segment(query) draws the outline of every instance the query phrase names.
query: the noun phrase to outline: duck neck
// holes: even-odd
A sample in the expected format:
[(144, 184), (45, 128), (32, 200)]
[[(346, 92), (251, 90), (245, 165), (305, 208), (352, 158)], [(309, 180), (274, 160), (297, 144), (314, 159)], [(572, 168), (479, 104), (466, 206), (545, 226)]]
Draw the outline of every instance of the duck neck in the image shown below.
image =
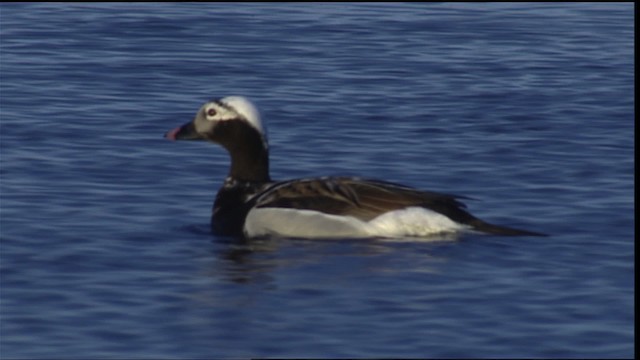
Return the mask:
[(269, 170), (269, 160), (268, 149), (262, 146), (252, 148), (245, 145), (241, 148), (232, 149), (228, 149), (231, 156), (231, 165), (229, 173), (229, 177), (235, 180), (244, 182), (261, 183), (268, 182), (270, 181)]
[(216, 125), (214, 132), (209, 136), (209, 140), (217, 143), (223, 146), (229, 152), (231, 159), (231, 164), (228, 177), (241, 182), (261, 183), (270, 181), (269, 172), (269, 163), (268, 144), (265, 135), (244, 121), (223, 121)]

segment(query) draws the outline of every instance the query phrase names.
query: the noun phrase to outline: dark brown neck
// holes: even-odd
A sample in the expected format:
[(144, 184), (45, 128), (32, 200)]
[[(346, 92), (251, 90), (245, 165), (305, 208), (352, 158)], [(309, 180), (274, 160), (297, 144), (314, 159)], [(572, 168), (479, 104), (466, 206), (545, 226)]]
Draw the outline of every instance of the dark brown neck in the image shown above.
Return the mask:
[(260, 183), (270, 181), (269, 170), (269, 156), (266, 142), (260, 132), (244, 121), (224, 121), (216, 125), (213, 136), (209, 139), (220, 144), (228, 151), (231, 157), (231, 164), (229, 176), (237, 181)]
[(234, 151), (229, 150), (231, 157), (231, 165), (229, 175), (233, 179), (241, 181), (258, 183), (270, 181), (269, 170), (269, 165), (268, 150), (261, 146), (260, 149), (245, 149)]

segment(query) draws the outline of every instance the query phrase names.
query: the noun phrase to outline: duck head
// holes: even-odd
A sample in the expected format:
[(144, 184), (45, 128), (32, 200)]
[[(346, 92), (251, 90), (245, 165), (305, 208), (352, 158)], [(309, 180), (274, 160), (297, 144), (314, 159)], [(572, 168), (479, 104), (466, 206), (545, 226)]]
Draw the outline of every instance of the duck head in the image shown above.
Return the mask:
[(231, 167), (229, 176), (236, 180), (254, 182), (264, 182), (269, 181), (268, 166), (268, 143), (265, 129), (262, 124), (258, 110), (248, 99), (238, 96), (230, 96), (206, 102), (198, 111), (193, 120), (166, 133), (164, 137), (173, 140), (207, 140), (223, 146), (229, 153), (231, 157)]

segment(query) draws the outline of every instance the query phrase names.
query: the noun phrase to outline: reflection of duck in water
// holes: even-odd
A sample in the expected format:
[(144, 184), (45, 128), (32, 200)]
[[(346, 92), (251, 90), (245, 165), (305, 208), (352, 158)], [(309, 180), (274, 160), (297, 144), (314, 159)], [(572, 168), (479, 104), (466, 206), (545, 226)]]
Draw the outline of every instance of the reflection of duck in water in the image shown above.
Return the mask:
[(419, 190), (389, 182), (351, 177), (329, 177), (309, 178), (275, 182), (270, 179), (267, 137), (258, 112), (252, 103), (243, 97), (231, 96), (205, 103), (197, 113), (193, 121), (166, 133), (165, 137), (174, 140), (207, 140), (221, 144), (231, 155), (231, 165), (229, 175), (217, 195), (214, 205), (212, 219), (212, 230), (219, 234), (250, 237), (274, 236), (310, 238), (350, 238), (424, 236), (455, 233), (462, 231), (475, 231), (498, 235), (520, 235), (539, 236), (544, 234), (490, 224), (475, 217), (465, 210), (465, 205), (454, 195)]

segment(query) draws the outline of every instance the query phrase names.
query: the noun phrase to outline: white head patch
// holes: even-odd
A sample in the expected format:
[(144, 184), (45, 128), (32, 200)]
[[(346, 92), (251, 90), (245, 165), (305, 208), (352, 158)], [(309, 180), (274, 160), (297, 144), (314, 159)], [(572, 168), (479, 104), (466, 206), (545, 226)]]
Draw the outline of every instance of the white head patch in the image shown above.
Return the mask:
[(266, 130), (263, 126), (257, 108), (246, 98), (239, 96), (230, 96), (211, 101), (204, 104), (198, 112), (193, 122), (198, 132), (204, 134), (214, 131), (216, 123), (228, 121), (240, 121), (247, 124), (259, 132), (261, 136), (264, 147), (268, 149), (268, 144)]
[(236, 119), (240, 116), (245, 119), (248, 123), (262, 134), (266, 136), (265, 130), (261, 121), (260, 115), (257, 109), (249, 100), (244, 97), (238, 96), (227, 96), (215, 102), (209, 103), (205, 109), (205, 115), (208, 121), (222, 121)]

